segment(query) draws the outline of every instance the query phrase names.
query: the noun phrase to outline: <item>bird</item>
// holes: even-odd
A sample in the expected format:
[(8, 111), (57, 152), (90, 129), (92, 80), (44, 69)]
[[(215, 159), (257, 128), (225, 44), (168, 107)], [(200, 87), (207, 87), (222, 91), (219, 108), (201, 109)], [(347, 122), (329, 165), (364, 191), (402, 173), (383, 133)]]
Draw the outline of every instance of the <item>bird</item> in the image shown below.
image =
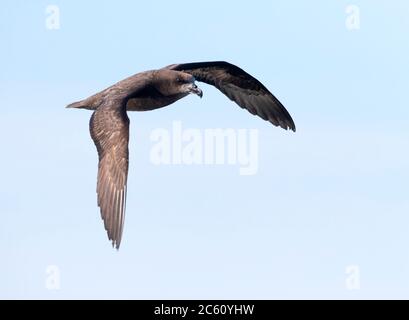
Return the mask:
[(202, 98), (204, 92), (197, 86), (196, 81), (205, 83), (215, 87), (242, 108), (279, 127), (288, 130), (297, 131), (294, 122), (290, 114), (280, 102), (262, 83), (239, 67), (233, 64), (223, 61), (199, 62), (169, 65), (164, 68), (142, 72), (129, 77), (83, 100), (69, 104), (67, 108), (87, 109), (93, 111), (89, 125), (90, 134), (98, 152), (97, 197), (97, 202), (108, 238), (114, 248), (119, 249), (123, 233), (125, 214), (129, 160), (129, 119), (126, 111), (147, 111), (165, 107), (190, 94), (194, 94)]

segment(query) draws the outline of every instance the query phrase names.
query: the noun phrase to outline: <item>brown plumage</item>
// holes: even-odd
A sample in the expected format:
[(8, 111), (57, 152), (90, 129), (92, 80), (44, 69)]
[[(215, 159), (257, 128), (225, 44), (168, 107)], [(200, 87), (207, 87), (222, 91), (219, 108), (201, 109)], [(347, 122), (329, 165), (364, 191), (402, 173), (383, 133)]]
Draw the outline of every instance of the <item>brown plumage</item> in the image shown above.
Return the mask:
[(269, 91), (263, 84), (240, 68), (226, 62), (202, 62), (198, 63), (176, 64), (157, 70), (143, 72), (130, 77), (84, 100), (70, 104), (67, 108), (78, 108), (94, 110), (90, 123), (90, 130), (91, 136), (97, 148), (99, 159), (97, 187), (97, 197), (103, 221), (109, 238), (118, 250), (121, 242), (125, 213), (128, 165), (129, 120), (125, 111), (143, 111), (157, 109), (171, 104), (192, 93), (202, 97), (202, 91), (195, 85), (195, 80), (207, 83), (214, 86), (241, 107), (246, 109), (251, 113), (269, 121), (276, 126), (295, 131), (295, 125), (290, 115), (281, 103)]
[(280, 102), (263, 84), (240, 68), (227, 62), (203, 62), (201, 63), (193, 63), (173, 65), (166, 67), (172, 70), (182, 71), (193, 75), (197, 80), (214, 86), (241, 107), (246, 109), (251, 113), (260, 117), (265, 120), (269, 121), (276, 126), (280, 126), (284, 129), (296, 130), (295, 125), (290, 115)]

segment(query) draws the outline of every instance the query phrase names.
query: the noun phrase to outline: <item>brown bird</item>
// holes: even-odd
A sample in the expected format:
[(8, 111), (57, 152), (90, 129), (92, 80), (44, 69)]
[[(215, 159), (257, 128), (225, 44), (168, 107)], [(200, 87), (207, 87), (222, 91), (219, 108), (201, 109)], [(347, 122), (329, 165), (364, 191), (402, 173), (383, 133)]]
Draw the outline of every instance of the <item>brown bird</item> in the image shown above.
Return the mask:
[(286, 129), (296, 130), (295, 125), (290, 115), (284, 107), (278, 100), (263, 84), (240, 68), (227, 62), (198, 62), (200, 63), (177, 64), (171, 65), (161, 69), (139, 73), (123, 80), (108, 88), (84, 100), (70, 104), (66, 108), (74, 108), (94, 110), (90, 120), (90, 133), (98, 151), (99, 159), (97, 186), (97, 197), (108, 238), (112, 241), (112, 245), (119, 249), (123, 231), (127, 186), (128, 164), (129, 120), (126, 111), (145, 111), (165, 107), (190, 94), (195, 94), (202, 98), (202, 90), (194, 83), (197, 80), (214, 86), (242, 108), (246, 109), (251, 113), (269, 121), (274, 125)]

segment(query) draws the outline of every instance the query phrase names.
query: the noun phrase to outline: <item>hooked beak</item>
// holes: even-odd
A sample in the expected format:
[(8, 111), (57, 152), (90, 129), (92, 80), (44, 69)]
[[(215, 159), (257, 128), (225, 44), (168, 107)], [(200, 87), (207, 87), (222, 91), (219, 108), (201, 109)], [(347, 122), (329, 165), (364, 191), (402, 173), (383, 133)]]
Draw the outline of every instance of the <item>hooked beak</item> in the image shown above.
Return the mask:
[(203, 91), (194, 83), (193, 82), (189, 88), (189, 93), (192, 93), (198, 95), (201, 99), (203, 96)]

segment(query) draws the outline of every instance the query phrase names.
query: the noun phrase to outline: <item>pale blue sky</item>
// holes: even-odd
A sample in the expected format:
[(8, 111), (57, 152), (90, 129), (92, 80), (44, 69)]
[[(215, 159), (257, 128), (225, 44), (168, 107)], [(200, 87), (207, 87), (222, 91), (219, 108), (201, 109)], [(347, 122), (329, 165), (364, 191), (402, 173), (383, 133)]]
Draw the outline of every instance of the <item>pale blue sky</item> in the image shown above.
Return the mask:
[[(0, 144), (2, 148), (0, 163), (0, 253), (0, 298), (262, 298), (409, 298), (409, 153), (408, 64), (409, 1), (403, 1), (251, 1), (239, 2), (206, 1), (39, 1), (5, 0), (0, 11)], [(131, 132), (127, 214), (123, 242), (119, 253), (110, 247), (98, 212), (95, 193), (97, 154), (88, 132), (89, 111), (63, 109), (66, 104), (90, 95), (131, 74), (173, 63), (223, 59), (239, 65), (260, 79), (283, 103), (293, 116), (298, 129), (296, 134), (283, 131), (241, 110), (213, 88), (203, 85), (204, 100), (189, 97), (168, 108), (152, 112), (130, 114)], [(150, 133), (157, 127), (170, 128), (174, 120), (182, 121), (184, 128), (246, 128), (259, 130), (259, 175), (244, 177), (232, 166), (155, 166), (149, 161)], [(359, 5), (362, 29), (349, 32), (345, 26), (347, 4)], [(59, 5), (61, 17), (61, 30), (47, 30), (45, 8), (50, 4)], [(360, 266), (361, 290), (346, 290), (345, 268), (349, 265)], [(45, 289), (46, 267), (55, 264), (60, 268), (61, 289), (56, 291)]]

